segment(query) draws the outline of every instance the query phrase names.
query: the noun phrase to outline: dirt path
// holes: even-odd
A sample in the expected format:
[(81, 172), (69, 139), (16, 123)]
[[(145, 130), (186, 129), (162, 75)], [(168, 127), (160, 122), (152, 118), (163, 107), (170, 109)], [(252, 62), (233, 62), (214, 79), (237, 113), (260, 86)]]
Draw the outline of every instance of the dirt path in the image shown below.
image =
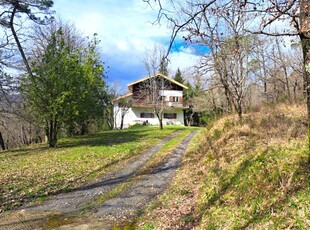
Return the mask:
[[(169, 184), (175, 173), (176, 168), (179, 166), (183, 155), (190, 141), (196, 132), (190, 133), (178, 146), (175, 150), (164, 159), (159, 165), (154, 168), (150, 169), (142, 175), (139, 175), (138, 171), (164, 144), (178, 135), (180, 131), (170, 136), (141, 155), (129, 160), (119, 168), (107, 174), (96, 182), (67, 193), (57, 195), (40, 205), (31, 207), (24, 207), (20, 212), (16, 212), (9, 216), (0, 218), (0, 229), (52, 229), (56, 227), (59, 229), (111, 229), (113, 225), (117, 225), (122, 224), (126, 221), (131, 221), (137, 217), (139, 211), (157, 195), (163, 191)], [(127, 188), (115, 197), (107, 200), (92, 212), (91, 216), (78, 216), (79, 212), (86, 204), (111, 191), (116, 187), (129, 180), (132, 181)]]

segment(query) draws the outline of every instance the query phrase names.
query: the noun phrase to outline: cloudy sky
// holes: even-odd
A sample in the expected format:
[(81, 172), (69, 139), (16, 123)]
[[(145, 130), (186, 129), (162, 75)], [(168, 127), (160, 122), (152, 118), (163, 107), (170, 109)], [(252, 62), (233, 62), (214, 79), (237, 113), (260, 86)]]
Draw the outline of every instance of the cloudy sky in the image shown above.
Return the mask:
[[(147, 73), (144, 67), (142, 60), (145, 55), (146, 49), (150, 49), (157, 43), (168, 46), (170, 35), (170, 30), (166, 28), (165, 24), (160, 26), (151, 24), (156, 18), (156, 12), (141, 0), (55, 0), (54, 10), (56, 11), (56, 15), (67, 21), (74, 23), (79, 30), (86, 36), (90, 36), (97, 33), (101, 41), (100, 46), (103, 56), (104, 62), (110, 67), (108, 71), (108, 82), (112, 83), (116, 81), (124, 87), (130, 82), (140, 78), (145, 77)], [(194, 64), (197, 58), (193, 53), (190, 48), (178, 45), (178, 49), (173, 51), (169, 58), (171, 62), (169, 66), (169, 69), (172, 75), (178, 67), (185, 71)]]

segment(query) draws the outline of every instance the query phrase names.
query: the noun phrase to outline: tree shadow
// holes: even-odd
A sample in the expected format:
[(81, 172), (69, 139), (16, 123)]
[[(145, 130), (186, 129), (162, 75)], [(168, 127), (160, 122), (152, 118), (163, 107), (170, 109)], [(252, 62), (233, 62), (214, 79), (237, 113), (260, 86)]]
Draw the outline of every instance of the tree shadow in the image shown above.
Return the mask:
[(99, 146), (106, 146), (117, 145), (130, 142), (135, 142), (145, 137), (151, 131), (147, 130), (123, 130), (119, 131), (111, 131), (93, 134), (90, 134), (86, 136), (75, 136), (74, 139), (64, 140), (65, 141), (60, 141), (56, 149), (69, 148), (83, 146), (92, 146), (90, 147)]
[[(249, 228), (251, 224), (254, 224), (265, 218), (269, 215), (271, 211), (276, 212), (283, 206), (289, 202), (288, 198), (293, 196), (297, 194), (300, 191), (308, 189), (308, 186), (306, 181), (303, 185), (299, 185), (292, 187), (289, 189), (285, 191), (280, 200), (279, 201), (278, 199), (276, 203), (272, 203), (270, 206), (266, 206), (262, 211), (251, 214), (251, 218), (247, 221), (246, 221), (244, 225), (239, 228), (244, 229), (245, 229)], [(305, 175), (308, 175), (308, 184), (309, 182), (310, 168), (308, 163), (307, 162), (299, 161), (298, 165), (297, 170), (301, 170)]]
[[(199, 223), (200, 222), (205, 212), (213, 205), (217, 203), (235, 183), (241, 180), (241, 178), (248, 169), (252, 166), (263, 160), (265, 156), (269, 153), (270, 149), (267, 149), (254, 159), (252, 158), (245, 159), (240, 165), (232, 177), (226, 182), (224, 182), (218, 192), (213, 195), (208, 201), (203, 209), (199, 213), (197, 217)], [(302, 190), (307, 188), (307, 182), (305, 182), (303, 186), (299, 184), (288, 189), (281, 198), (274, 203), (267, 205), (264, 209), (254, 213), (249, 214), (249, 218), (245, 222), (243, 225), (238, 227), (240, 229), (244, 229), (251, 228), (251, 224), (253, 224), (262, 220), (270, 214), (271, 208), (274, 212), (284, 204), (287, 202), (288, 195), (291, 196)], [(301, 160), (296, 168), (296, 172), (299, 171), (307, 175), (310, 175), (310, 171), (308, 163)], [(223, 176), (219, 179), (223, 180)], [(309, 176), (308, 177), (309, 182)]]
[(41, 146), (34, 147), (22, 148), (11, 150), (9, 151), (10, 156), (16, 157), (21, 156), (29, 156), (38, 154), (48, 150), (52, 152), (61, 150), (62, 149), (79, 147), (84, 146), (94, 147), (99, 146), (108, 146), (119, 145), (125, 143), (129, 143), (136, 142), (143, 139), (147, 136), (152, 135), (150, 129), (143, 130), (127, 130), (109, 131), (98, 133), (90, 134), (83, 136), (75, 136), (71, 138), (67, 138), (60, 140), (55, 148), (49, 148), (46, 143), (39, 145)]

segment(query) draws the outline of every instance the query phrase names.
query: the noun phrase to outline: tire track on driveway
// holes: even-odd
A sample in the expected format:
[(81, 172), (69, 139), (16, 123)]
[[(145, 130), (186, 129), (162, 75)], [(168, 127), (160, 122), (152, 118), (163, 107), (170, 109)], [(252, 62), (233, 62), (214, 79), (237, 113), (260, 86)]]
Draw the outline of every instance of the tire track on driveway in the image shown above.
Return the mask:
[(52, 197), (48, 200), (39, 205), (30, 207), (23, 207), (22, 209), (26, 211), (39, 211), (60, 212), (64, 213), (77, 211), (82, 208), (84, 204), (93, 200), (104, 194), (109, 192), (118, 185), (124, 182), (133, 177), (138, 170), (150, 159), (150, 157), (160, 150), (161, 147), (184, 131), (177, 131), (173, 133), (173, 134), (166, 138), (158, 144), (152, 147), (146, 151), (144, 153), (130, 159), (125, 163), (121, 165), (111, 172), (106, 173), (103, 177), (96, 182), (93, 182), (87, 185), (73, 190), (69, 192), (56, 195)]
[(157, 195), (164, 191), (170, 183), (175, 174), (176, 170), (180, 165), (184, 154), (191, 140), (198, 131), (193, 131), (177, 146), (178, 147), (164, 159), (162, 160), (160, 164), (150, 169), (144, 175), (139, 175), (129, 188), (116, 197), (108, 200), (104, 202), (103, 206), (98, 209), (94, 216), (106, 220), (115, 221), (119, 223), (133, 220), (138, 217), (138, 213), (142, 210), (144, 206), (154, 199)]
[[(35, 206), (24, 206), (21, 210), (10, 213), (6, 216), (0, 217), (0, 230), (5, 229), (15, 230), (20, 229), (57, 229), (61, 230), (100, 229), (113, 229), (114, 226), (122, 225), (125, 223), (131, 222), (138, 217), (140, 211), (159, 194), (163, 192), (169, 185), (175, 174), (176, 170), (180, 165), (184, 154), (191, 140), (198, 131), (192, 132), (184, 138), (178, 146), (158, 164), (145, 170), (140, 170), (148, 161), (154, 155), (168, 142), (184, 131), (177, 131), (156, 145), (147, 150), (143, 153), (130, 159), (112, 171), (106, 174), (97, 181), (76, 189), (67, 193), (56, 195), (39, 205)], [(100, 196), (110, 192), (115, 188), (128, 181), (129, 185), (115, 197), (108, 199), (96, 209), (92, 209), (90, 213), (86, 216), (79, 213), (83, 206), (89, 202), (96, 200)]]

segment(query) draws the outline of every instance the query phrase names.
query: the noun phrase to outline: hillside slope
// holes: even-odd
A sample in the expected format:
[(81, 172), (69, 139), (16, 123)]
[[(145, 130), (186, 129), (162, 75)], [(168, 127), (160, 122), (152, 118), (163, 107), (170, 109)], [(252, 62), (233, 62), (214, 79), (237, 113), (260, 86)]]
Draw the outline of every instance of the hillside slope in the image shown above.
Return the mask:
[(138, 222), (139, 226), (143, 229), (226, 229), (238, 228), (255, 229), (267, 229), (300, 228), (305, 229), (310, 227), (310, 210), (309, 165), (307, 164), (308, 150), (306, 146), (306, 112), (304, 107), (296, 105), (280, 105), (275, 107), (265, 107), (259, 111), (246, 114), (242, 123), (238, 122), (236, 116), (226, 116), (216, 121), (206, 129), (199, 134), (193, 142), (173, 183), (167, 191), (149, 206)]

